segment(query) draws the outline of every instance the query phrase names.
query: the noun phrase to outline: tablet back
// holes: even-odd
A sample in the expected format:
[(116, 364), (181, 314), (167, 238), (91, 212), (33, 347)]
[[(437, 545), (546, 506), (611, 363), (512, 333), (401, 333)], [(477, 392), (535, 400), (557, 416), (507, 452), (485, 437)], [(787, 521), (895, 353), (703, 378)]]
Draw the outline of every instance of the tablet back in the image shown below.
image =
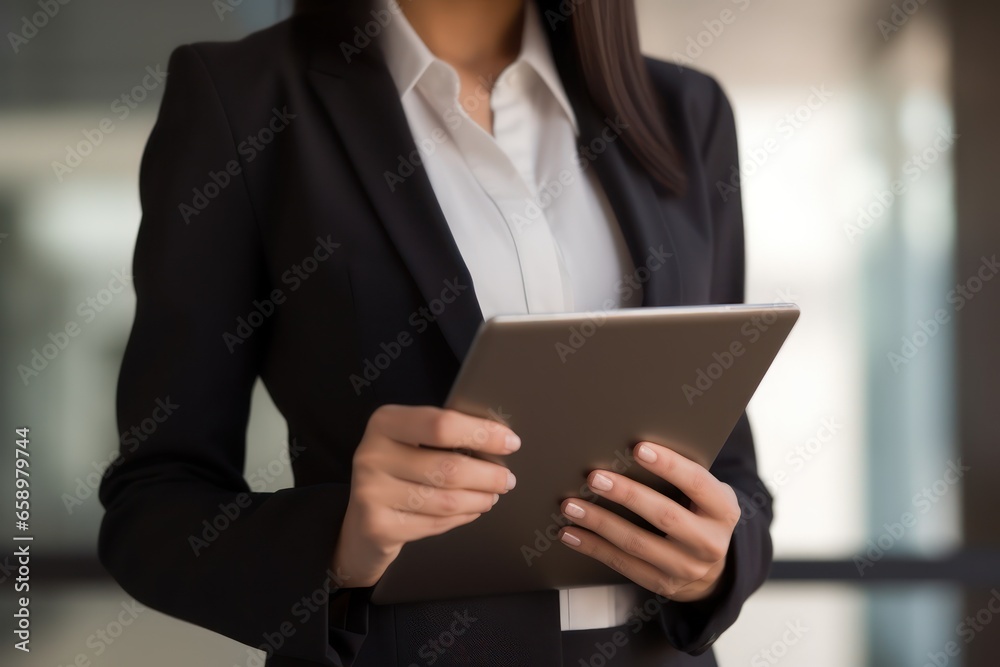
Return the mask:
[[(522, 438), (522, 446), (515, 454), (490, 459), (510, 467), (519, 484), (478, 520), (444, 534), (407, 544), (377, 585), (372, 600), (380, 604), (456, 598), (619, 583), (627, 580), (609, 568), (558, 543), (558, 530), (569, 522), (559, 512), (560, 501), (570, 496), (598, 500), (586, 487), (586, 475), (595, 468), (606, 468), (632, 477), (683, 502), (688, 501), (674, 487), (645, 471), (631, 456), (632, 445), (642, 440), (663, 444), (708, 468), (714, 461), (799, 315), (798, 308), (791, 304), (628, 309), (598, 313), (495, 317), (481, 326), (444, 407), (505, 422)], [(650, 529), (646, 522), (615, 504), (600, 499), (598, 503)]]

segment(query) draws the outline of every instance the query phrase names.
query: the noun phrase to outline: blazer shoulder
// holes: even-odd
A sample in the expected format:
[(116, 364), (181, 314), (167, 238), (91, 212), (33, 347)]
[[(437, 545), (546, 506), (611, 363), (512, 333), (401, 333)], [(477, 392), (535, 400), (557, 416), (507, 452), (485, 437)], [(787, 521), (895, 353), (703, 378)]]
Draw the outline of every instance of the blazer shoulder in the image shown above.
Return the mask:
[(293, 44), (296, 24), (296, 18), (288, 18), (270, 26), (251, 33), (239, 39), (226, 41), (217, 40), (192, 42), (185, 45), (193, 48), (207, 61), (222, 63), (231, 62), (240, 64), (245, 67), (275, 61)]
[(732, 106), (726, 91), (715, 77), (701, 70), (675, 63), (646, 57), (648, 71), (654, 87), (665, 105), (669, 124), (676, 132), (684, 134), (695, 140), (698, 148), (704, 153), (709, 143), (720, 133), (734, 134), (734, 116)]
[(654, 86), (667, 102), (682, 105), (686, 110), (710, 113), (721, 105), (729, 107), (728, 95), (718, 80), (710, 74), (698, 69), (672, 62), (646, 57), (645, 62)]
[(245, 102), (253, 99), (253, 92), (261, 93), (290, 72), (300, 69), (300, 50), (296, 38), (296, 19), (290, 18), (236, 40), (228, 41), (202, 41), (186, 43), (175, 47), (170, 56), (168, 71), (177, 70), (201, 69), (208, 77), (221, 96), (228, 101)]

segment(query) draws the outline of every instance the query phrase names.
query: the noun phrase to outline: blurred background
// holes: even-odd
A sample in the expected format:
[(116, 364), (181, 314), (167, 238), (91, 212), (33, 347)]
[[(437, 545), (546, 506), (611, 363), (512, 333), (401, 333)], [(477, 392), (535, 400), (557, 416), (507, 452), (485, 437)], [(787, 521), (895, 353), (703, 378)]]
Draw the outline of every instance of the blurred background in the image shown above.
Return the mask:
[[(801, 321), (750, 405), (762, 477), (776, 499), (774, 575), (715, 646), (720, 665), (995, 666), (1000, 656), (1000, 494), (996, 416), (1000, 403), (998, 350), (1000, 220), (996, 178), (1000, 4), (983, 0), (638, 0), (643, 45), (648, 54), (701, 68), (719, 78), (734, 104), (738, 128), (748, 250), (748, 302), (795, 301), (802, 307)], [(287, 17), (291, 3), (262, 0), (174, 0), (169, 3), (59, 0), (55, 14), (38, 21), (38, 0), (4, 0), (0, 13), (4, 43), (0, 48), (0, 430), (3, 440), (0, 498), (12, 498), (15, 427), (30, 426), (33, 484), (32, 654), (26, 656), (12, 649), (13, 571), (8, 539), (0, 549), (4, 628), (0, 664), (129, 666), (252, 664), (252, 649), (140, 606), (105, 575), (96, 560), (96, 536), (102, 510), (95, 490), (118, 445), (113, 400), (119, 364), (135, 309), (129, 269), (140, 214), (137, 187), (138, 164), (162, 95), (161, 72), (173, 47), (190, 41), (235, 39)], [(254, 396), (247, 472), (272, 491), (292, 484), (283, 421), (260, 386)], [(57, 342), (68, 324), (80, 329), (64, 346)]]

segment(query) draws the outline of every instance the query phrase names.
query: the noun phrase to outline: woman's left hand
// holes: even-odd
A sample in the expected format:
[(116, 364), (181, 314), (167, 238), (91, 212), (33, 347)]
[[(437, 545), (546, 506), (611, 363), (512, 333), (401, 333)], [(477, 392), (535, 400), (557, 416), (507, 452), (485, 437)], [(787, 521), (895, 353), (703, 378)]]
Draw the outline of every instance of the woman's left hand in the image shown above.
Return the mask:
[(685, 602), (706, 598), (715, 590), (723, 572), (732, 535), (742, 513), (733, 487), (720, 481), (705, 468), (665, 447), (642, 441), (634, 450), (635, 459), (646, 469), (675, 486), (692, 500), (691, 510), (631, 478), (605, 470), (593, 470), (588, 477), (589, 488), (597, 495), (622, 505), (645, 519), (662, 533), (654, 534), (606, 509), (578, 498), (567, 498), (560, 509), (575, 525), (564, 527), (559, 534), (564, 544), (605, 564), (644, 588), (672, 600)]

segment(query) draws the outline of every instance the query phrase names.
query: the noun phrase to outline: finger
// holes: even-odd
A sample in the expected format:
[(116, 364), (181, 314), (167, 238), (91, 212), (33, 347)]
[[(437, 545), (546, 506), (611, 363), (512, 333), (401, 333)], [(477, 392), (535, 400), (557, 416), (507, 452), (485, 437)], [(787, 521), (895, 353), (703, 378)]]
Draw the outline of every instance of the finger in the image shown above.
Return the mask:
[(644, 588), (664, 597), (669, 598), (687, 583), (660, 571), (651, 564), (625, 552), (601, 536), (580, 528), (564, 527), (560, 532), (560, 539), (563, 544), (606, 565)]
[(490, 511), (499, 499), (499, 494), (457, 489), (443, 489), (424, 484), (403, 483), (394, 485), (387, 491), (381, 493), (389, 495), (384, 502), (393, 509), (402, 512), (432, 516), (455, 516), (469, 514), (480, 514)]
[(385, 520), (392, 522), (394, 534), (403, 542), (409, 542), (444, 533), (461, 526), (470, 523), (482, 515), (478, 513), (454, 515), (455, 516), (436, 516), (413, 513), (401, 510), (388, 510)]
[(508, 469), (498, 464), (457, 453), (420, 449), (395, 443), (396, 444), (384, 453), (385, 457), (381, 464), (381, 469), (400, 480), (421, 484), (443, 489), (462, 489), (487, 493), (505, 494), (516, 485), (516, 478)]
[(738, 501), (731, 487), (717, 479), (710, 471), (698, 464), (667, 448), (650, 442), (639, 442), (634, 451), (635, 458), (642, 466), (675, 486), (703, 511), (710, 516), (722, 519), (734, 526), (739, 521), (740, 510)]
[(383, 405), (372, 416), (375, 427), (385, 436), (395, 441), (414, 446), (423, 444), (435, 447), (458, 449), (468, 449), (479, 452), (503, 455), (518, 450), (521, 440), (511, 429), (496, 421), (471, 416), (457, 411), (428, 406)]
[(721, 559), (719, 553), (723, 543), (728, 543), (725, 527), (716, 525), (710, 520), (698, 515), (671, 499), (641, 483), (619, 474), (603, 470), (597, 470), (588, 475), (588, 484), (595, 494), (617, 503), (639, 515), (657, 529), (668, 535), (697, 557), (712, 562)]
[[(576, 499), (564, 501), (562, 511), (577, 525), (598, 535), (621, 551), (651, 565), (661, 572), (686, 583), (700, 579), (706, 575), (715, 561), (707, 562), (696, 557), (677, 543), (665, 539), (637, 526), (626, 519), (602, 507)], [(578, 510), (583, 510), (582, 516)]]

